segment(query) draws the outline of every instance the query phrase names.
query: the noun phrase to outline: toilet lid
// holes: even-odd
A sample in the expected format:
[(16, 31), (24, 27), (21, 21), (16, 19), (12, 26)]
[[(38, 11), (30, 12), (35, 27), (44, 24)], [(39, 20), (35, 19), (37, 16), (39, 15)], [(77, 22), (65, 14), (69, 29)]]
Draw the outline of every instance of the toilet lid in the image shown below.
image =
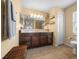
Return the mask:
[(71, 44), (77, 44), (77, 41), (73, 40), (75, 41), (70, 41)]

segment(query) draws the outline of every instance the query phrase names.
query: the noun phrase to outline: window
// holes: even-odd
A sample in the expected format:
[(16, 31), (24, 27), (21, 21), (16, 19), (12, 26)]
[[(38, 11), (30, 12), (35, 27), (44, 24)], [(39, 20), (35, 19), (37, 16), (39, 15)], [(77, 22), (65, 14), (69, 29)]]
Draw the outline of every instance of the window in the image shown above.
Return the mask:
[(75, 12), (77, 11), (73, 12), (73, 33), (77, 33), (77, 12)]

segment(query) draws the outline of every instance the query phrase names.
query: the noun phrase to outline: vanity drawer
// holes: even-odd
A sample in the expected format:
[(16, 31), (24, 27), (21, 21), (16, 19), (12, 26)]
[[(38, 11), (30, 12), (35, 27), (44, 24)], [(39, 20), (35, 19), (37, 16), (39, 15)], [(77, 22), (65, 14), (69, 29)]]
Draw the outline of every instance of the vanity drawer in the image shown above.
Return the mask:
[(20, 41), (27, 41), (27, 42), (31, 40), (31, 37), (20, 37)]

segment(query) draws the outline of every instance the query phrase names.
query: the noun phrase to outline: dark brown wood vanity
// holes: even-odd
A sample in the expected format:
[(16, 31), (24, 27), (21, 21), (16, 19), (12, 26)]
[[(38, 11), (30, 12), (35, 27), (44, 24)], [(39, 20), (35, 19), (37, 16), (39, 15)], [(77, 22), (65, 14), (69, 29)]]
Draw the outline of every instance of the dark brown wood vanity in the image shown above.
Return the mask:
[(19, 45), (27, 45), (27, 48), (31, 48), (43, 46), (50, 45), (54, 44), (53, 43), (53, 32), (35, 32), (25, 33), (21, 33), (21, 31), (19, 31)]

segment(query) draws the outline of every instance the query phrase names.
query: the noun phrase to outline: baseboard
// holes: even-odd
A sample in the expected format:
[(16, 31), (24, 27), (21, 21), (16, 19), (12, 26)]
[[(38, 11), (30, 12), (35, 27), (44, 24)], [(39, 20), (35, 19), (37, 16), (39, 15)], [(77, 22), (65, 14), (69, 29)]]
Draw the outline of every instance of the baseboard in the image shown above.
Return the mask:
[(64, 44), (72, 48), (72, 45), (68, 43), (66, 43)]

